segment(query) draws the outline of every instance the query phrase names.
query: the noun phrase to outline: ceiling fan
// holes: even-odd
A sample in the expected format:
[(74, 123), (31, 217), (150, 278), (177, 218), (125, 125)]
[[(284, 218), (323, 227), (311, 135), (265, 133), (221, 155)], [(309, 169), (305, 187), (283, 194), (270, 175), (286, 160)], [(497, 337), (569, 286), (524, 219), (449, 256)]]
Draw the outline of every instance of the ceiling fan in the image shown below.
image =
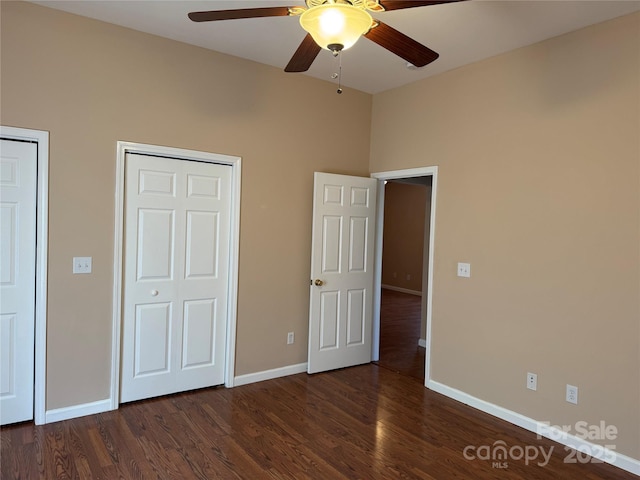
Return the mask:
[(465, 0), (305, 0), (306, 6), (290, 6), (192, 12), (187, 15), (193, 22), (200, 22), (265, 17), (300, 16), (300, 24), (308, 33), (285, 68), (285, 72), (303, 72), (308, 70), (322, 48), (330, 51), (335, 55), (352, 46), (361, 36), (365, 37), (417, 67), (422, 67), (436, 60), (439, 54), (390, 26), (372, 18), (368, 11), (376, 13), (387, 11), (464, 1)]

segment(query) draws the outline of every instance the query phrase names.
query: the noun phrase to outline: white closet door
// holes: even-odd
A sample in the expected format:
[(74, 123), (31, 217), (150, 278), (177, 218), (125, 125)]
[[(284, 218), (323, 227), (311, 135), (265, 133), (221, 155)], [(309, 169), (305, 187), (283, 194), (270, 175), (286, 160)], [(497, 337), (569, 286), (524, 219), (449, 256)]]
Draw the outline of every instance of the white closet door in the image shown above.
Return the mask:
[(232, 167), (228, 166), (127, 153), (125, 177), (125, 232), (121, 393), (121, 403), (224, 383), (227, 305), (228, 298), (231, 180)]
[(0, 145), (0, 424), (7, 424), (33, 419), (34, 363), (36, 227), (37, 167), (37, 144), (3, 139)]

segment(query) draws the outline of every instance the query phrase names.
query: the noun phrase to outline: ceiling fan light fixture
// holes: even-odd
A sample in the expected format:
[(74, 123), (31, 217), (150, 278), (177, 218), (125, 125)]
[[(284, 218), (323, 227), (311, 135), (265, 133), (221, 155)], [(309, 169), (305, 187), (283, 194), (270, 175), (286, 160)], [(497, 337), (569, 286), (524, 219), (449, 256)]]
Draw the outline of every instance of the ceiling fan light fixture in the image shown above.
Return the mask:
[(349, 4), (333, 3), (316, 6), (305, 11), (300, 17), (300, 23), (303, 29), (309, 33), (320, 47), (328, 50), (335, 51), (335, 45), (341, 45), (343, 50), (350, 48), (364, 34), (370, 29), (373, 22), (372, 17), (363, 9)]

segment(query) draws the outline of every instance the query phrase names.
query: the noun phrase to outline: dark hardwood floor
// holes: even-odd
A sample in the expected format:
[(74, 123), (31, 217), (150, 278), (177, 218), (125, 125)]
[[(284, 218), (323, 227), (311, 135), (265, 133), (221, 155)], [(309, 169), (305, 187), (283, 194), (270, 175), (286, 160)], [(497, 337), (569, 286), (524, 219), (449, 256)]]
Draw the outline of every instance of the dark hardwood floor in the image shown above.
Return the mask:
[[(123, 405), (116, 411), (40, 426), (27, 423), (1, 428), (0, 477), (4, 479), (297, 479), (547, 479), (634, 479), (638, 478), (610, 465), (598, 463), (564, 463), (570, 453), (562, 446), (429, 390), (424, 387), (416, 368), (401, 365), (405, 355), (413, 365), (416, 350), (412, 346), (412, 353), (382, 355), (384, 362), (313, 375), (301, 374), (229, 389), (211, 388)], [(512, 454), (500, 459), (500, 445)], [(527, 451), (530, 459), (516, 458)]]
[(392, 370), (398, 373), (412, 377), (424, 384), (425, 368), (425, 348), (419, 346), (421, 323), (421, 297), (414, 295), (383, 289), (381, 293), (380, 348), (380, 359), (376, 363), (382, 367)]

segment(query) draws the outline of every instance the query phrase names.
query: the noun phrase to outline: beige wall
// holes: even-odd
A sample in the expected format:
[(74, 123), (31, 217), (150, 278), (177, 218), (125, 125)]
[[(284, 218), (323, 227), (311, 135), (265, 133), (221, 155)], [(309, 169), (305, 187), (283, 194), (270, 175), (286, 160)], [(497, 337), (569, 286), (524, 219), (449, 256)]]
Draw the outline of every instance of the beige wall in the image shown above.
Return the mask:
[[(432, 379), (487, 401), (536, 419), (559, 425), (572, 425), (581, 420), (597, 425), (601, 420), (616, 425), (621, 433), (613, 442), (619, 452), (640, 460), (640, 15), (636, 14), (607, 22), (374, 96), (370, 171), (374, 172), (433, 165), (439, 166), (435, 236), (432, 359)], [(579, 386), (579, 405), (572, 405), (564, 401), (566, 383)], [(456, 277), (456, 262), (471, 262), (471, 279)], [(525, 388), (526, 371), (539, 374), (536, 393)]]
[(382, 283), (389, 286), (421, 292), (422, 290), (423, 251), (428, 188), (423, 185), (415, 185), (390, 181), (385, 186), (384, 211), (383, 254)]
[[(335, 85), (172, 41), (30, 4), (2, 1), (1, 6), (1, 124), (50, 131), (50, 205), (47, 378), (47, 410), (105, 399), (109, 396), (112, 308), (114, 203), (116, 142), (120, 140), (162, 145), (241, 156), (243, 161), (236, 376), (307, 361), (308, 292), (313, 171), (368, 175), (371, 95), (349, 90), (336, 96)], [(74, 276), (71, 272), (71, 258), (78, 255), (93, 257), (93, 275)], [(349, 136), (330, 134), (318, 126), (337, 122), (348, 127)], [(287, 331), (296, 331), (296, 344), (286, 346)]]

